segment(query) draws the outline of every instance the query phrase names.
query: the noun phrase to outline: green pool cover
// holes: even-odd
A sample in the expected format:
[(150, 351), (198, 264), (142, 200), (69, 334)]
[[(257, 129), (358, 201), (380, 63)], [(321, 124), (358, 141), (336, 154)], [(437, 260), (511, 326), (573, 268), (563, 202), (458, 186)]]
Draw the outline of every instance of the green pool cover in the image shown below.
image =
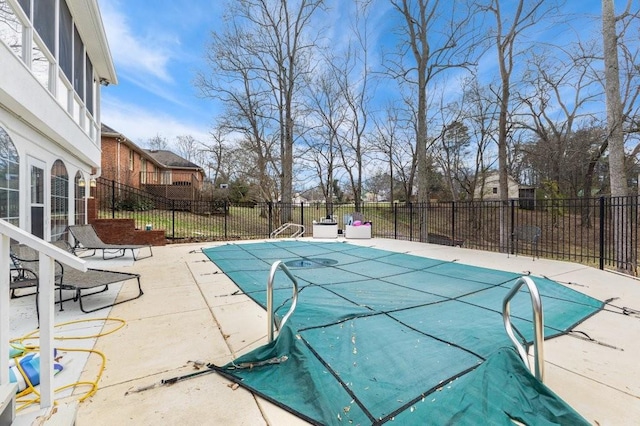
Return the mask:
[[(244, 355), (226, 365), (211, 367), (243, 386), (314, 424), (359, 425), (393, 423), (405, 425), (446, 424), (513, 424), (512, 420), (531, 425), (570, 424), (589, 424), (580, 415), (531, 375), (512, 347), (503, 326), (502, 301), (520, 275), (511, 273), (336, 242), (275, 241), (262, 243), (231, 244), (202, 250), (249, 297), (266, 307), (266, 285), (271, 265), (279, 259), (286, 263), (299, 284), (298, 307), (273, 342)], [(542, 297), (545, 323), (545, 339), (561, 335), (601, 309), (604, 303), (547, 279), (532, 276)], [(531, 344), (533, 335), (531, 299), (525, 286), (511, 301), (512, 324), (525, 345)], [(292, 283), (280, 270), (275, 277), (274, 304), (281, 319), (291, 305)]]

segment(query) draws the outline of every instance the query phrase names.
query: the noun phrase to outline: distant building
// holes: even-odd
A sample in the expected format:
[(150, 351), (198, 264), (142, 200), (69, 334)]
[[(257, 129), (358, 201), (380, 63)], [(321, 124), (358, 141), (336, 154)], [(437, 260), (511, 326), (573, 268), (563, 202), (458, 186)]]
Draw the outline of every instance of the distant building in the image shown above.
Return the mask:
[(172, 152), (167, 150), (145, 150), (146, 154), (156, 161), (158, 165), (162, 168), (162, 173), (149, 173), (141, 175), (143, 179), (142, 184), (160, 183), (164, 184), (173, 185), (192, 186), (196, 189), (201, 189), (205, 176), (204, 169)]
[(203, 168), (167, 150), (150, 150), (142, 149), (122, 134), (103, 124), (102, 129), (102, 177), (136, 188), (172, 199), (197, 199), (203, 184), (205, 175)]
[(94, 177), (98, 175), (101, 162), (100, 115), (100, 85), (117, 84), (117, 79), (98, 5), (96, 0), (37, 1), (0, 1), (0, 177), (0, 217), (47, 241), (61, 238), (69, 224), (86, 223), (87, 188)]
[(292, 202), (295, 204), (307, 203), (309, 202), (307, 198), (299, 193), (295, 193), (294, 197), (292, 198)]
[(147, 155), (143, 149), (139, 147), (125, 136), (106, 125), (102, 123), (102, 156), (101, 160), (102, 170), (101, 176), (106, 179), (113, 180), (131, 187), (140, 188), (142, 171), (154, 173), (157, 169), (155, 162)]
[[(484, 179), (484, 183), (480, 182), (477, 184), (474, 194), (474, 199), (479, 200), (479, 199), (488, 200), (500, 200), (499, 175), (498, 171), (494, 171), (485, 175)], [(512, 176), (508, 176), (508, 199), (518, 199), (519, 195), (519, 185)]]
[(369, 202), (379, 202), (383, 200), (384, 196), (381, 195), (377, 193), (370, 192), (366, 192), (362, 197), (362, 201)]

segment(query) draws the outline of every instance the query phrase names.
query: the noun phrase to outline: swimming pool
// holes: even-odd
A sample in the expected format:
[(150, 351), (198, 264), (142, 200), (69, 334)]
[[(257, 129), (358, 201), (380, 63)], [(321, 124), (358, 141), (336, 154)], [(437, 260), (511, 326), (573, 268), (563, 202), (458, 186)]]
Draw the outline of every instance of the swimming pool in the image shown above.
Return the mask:
[[(461, 416), (469, 423), (481, 420), (508, 422), (513, 418), (529, 423), (533, 420), (548, 419), (576, 424), (585, 420), (530, 375), (513, 350), (502, 323), (502, 301), (520, 275), (511, 273), (337, 242), (293, 241), (275, 241), (262, 243), (231, 244), (202, 250), (249, 297), (266, 307), (266, 283), (271, 265), (281, 259), (300, 284), (298, 307), (275, 341), (217, 368), (222, 374), (315, 424), (378, 424), (393, 420), (406, 424), (443, 423)], [(542, 297), (545, 315), (545, 337), (550, 338), (564, 333), (602, 308), (603, 303), (545, 278), (533, 277)], [(513, 323), (525, 343), (532, 342), (530, 297), (524, 290), (512, 302)], [(274, 298), (280, 316), (286, 312), (291, 302), (291, 282), (277, 276)]]

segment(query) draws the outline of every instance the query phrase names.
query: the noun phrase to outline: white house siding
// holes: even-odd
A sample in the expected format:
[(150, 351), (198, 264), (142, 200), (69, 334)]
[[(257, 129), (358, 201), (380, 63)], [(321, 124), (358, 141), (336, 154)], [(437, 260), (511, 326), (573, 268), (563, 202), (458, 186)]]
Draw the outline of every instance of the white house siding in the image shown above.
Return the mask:
[[(80, 97), (58, 65), (54, 56), (37, 37), (31, 23), (33, 18), (24, 13), (18, 2), (14, 0), (0, 0), (0, 8), (5, 24), (0, 24), (0, 117), (0, 127), (8, 134), (20, 157), (19, 172), (19, 227), (32, 232), (30, 164), (36, 164), (44, 169), (44, 240), (57, 235), (63, 224), (54, 225), (53, 236), (51, 218), (51, 169), (56, 160), (62, 160), (68, 176), (68, 223), (74, 223), (75, 207), (76, 173), (80, 172), (88, 187), (92, 172), (100, 168), (100, 81), (117, 82), (114, 69), (96, 0), (65, 0), (79, 34), (83, 34), (83, 57), (89, 59), (91, 66), (81, 66), (82, 78), (91, 92)], [(32, 61), (28, 52), (39, 49), (43, 54), (44, 61)], [(37, 49), (23, 49), (22, 43), (15, 43), (15, 40), (26, 40), (25, 46), (33, 46)], [(33, 72), (44, 63), (49, 72)], [(93, 77), (86, 78), (87, 69), (93, 70)], [(13, 25), (5, 25), (8, 17)]]
[[(483, 188), (479, 185), (476, 189), (474, 195), (474, 199), (493, 200), (500, 200), (499, 174), (493, 173), (486, 176)], [(508, 199), (519, 199), (519, 185), (512, 177), (508, 177)]]

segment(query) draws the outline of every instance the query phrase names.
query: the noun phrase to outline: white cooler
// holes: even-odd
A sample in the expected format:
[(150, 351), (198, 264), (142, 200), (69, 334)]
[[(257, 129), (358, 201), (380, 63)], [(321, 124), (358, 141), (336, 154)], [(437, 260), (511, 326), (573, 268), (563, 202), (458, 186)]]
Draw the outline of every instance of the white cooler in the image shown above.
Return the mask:
[(338, 223), (313, 223), (313, 238), (338, 238)]
[(371, 239), (371, 226), (362, 225), (358, 226), (346, 225), (345, 232), (345, 238), (358, 239)]

